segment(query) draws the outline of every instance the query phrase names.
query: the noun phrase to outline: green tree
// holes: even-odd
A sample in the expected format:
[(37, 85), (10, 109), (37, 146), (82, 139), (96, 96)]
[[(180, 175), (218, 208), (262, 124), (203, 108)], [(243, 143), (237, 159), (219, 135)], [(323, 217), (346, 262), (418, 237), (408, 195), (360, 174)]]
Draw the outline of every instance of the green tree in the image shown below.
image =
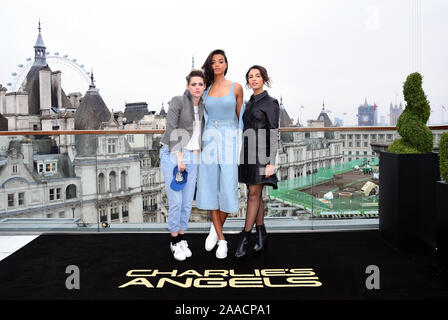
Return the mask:
[(441, 135), (441, 138), (439, 144), (440, 170), (441, 176), (444, 181), (448, 183), (448, 132), (446, 132)]
[(389, 146), (388, 151), (394, 153), (406, 154), (415, 153), (430, 153), (433, 149), (433, 137), (432, 133), (426, 125), (430, 115), (430, 106), (422, 87), (422, 76), (418, 73), (412, 73), (407, 78), (403, 87), (404, 98), (407, 103), (405, 109), (397, 121), (397, 130), (401, 137), (402, 138), (396, 140)]

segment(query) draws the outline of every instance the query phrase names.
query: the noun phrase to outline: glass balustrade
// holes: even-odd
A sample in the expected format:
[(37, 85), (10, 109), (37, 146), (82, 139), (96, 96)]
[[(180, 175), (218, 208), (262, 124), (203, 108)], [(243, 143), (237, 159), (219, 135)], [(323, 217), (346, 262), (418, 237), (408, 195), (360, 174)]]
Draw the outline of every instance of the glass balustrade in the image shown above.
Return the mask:
[[(80, 131), (18, 132), (0, 132), (0, 232), (45, 232), (50, 231), (103, 232), (167, 232), (167, 219), (169, 207), (165, 189), (165, 178), (160, 167), (159, 151), (163, 130), (119, 130), (87, 132)], [(308, 230), (349, 229), (378, 229), (379, 185), (379, 152), (384, 150), (398, 135), (394, 127), (376, 127), (302, 128), (281, 128), (276, 163), (276, 173), (279, 181), (278, 188), (264, 187), (263, 195), (266, 226), (272, 230), (289, 232)], [(228, 215), (224, 228), (225, 232), (239, 232), (244, 225), (247, 203), (248, 189), (246, 185), (238, 183), (239, 209), (237, 213)], [(198, 209), (194, 198), (189, 224), (190, 232), (207, 232), (211, 222), (209, 211)], [(430, 127), (436, 139), (434, 147), (437, 153), (438, 135), (447, 130), (447, 126)], [(378, 142), (379, 135), (385, 137), (386, 142)]]

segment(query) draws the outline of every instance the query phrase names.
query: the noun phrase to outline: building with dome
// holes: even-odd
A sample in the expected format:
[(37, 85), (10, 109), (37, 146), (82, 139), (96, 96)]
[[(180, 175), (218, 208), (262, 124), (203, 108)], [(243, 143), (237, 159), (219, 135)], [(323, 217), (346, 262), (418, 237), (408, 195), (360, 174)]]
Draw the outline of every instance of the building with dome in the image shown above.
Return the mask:
[[(124, 134), (105, 134), (103, 135), (70, 135), (48, 136), (5, 136), (0, 138), (0, 183), (3, 187), (0, 191), (0, 219), (6, 217), (33, 218), (79, 218), (83, 223), (112, 222), (132, 222), (137, 223), (146, 221), (166, 222), (163, 213), (155, 214), (162, 197), (160, 171), (153, 159), (152, 138), (140, 148), (131, 145)], [(61, 72), (51, 70), (46, 61), (46, 51), (39, 22), (38, 37), (34, 48), (35, 54), (34, 61), (24, 81), (17, 92), (7, 92), (6, 88), (0, 87), (0, 126), (11, 131), (23, 130), (27, 131), (36, 130), (115, 130), (126, 129), (122, 112), (111, 112), (100, 95), (92, 73), (89, 87), (84, 96), (80, 93), (65, 94), (61, 84)], [(158, 123), (162, 124), (163, 116), (159, 116)]]
[[(140, 179), (133, 179), (129, 177), (140, 177), (140, 163), (138, 155), (134, 153), (126, 139), (125, 135), (117, 134), (105, 135), (75, 135), (76, 154), (73, 165), (76, 175), (81, 177), (81, 187), (83, 191), (81, 197), (83, 221), (89, 223), (94, 223), (98, 221), (110, 223), (114, 221), (125, 222), (143, 222), (142, 213), (143, 209), (142, 198), (140, 191), (141, 183)], [(122, 129), (122, 124), (115, 120), (114, 114), (110, 112), (94, 83), (94, 77), (92, 72), (90, 85), (74, 115), (76, 130), (115, 130)]]

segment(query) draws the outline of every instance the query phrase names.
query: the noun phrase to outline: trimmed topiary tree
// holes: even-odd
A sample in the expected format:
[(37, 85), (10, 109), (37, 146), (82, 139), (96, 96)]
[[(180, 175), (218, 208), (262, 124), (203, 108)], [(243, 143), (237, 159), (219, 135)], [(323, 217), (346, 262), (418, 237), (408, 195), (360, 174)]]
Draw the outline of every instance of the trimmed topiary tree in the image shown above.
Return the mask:
[(441, 138), (439, 144), (439, 153), (440, 169), (440, 173), (443, 180), (447, 183), (448, 183), (448, 132), (446, 132), (441, 135)]
[(448, 132), (444, 132), (441, 136), (439, 143), (439, 161), (440, 175), (443, 181), (438, 181), (436, 184), (436, 194), (437, 204), (436, 202), (437, 239), (438, 257), (441, 264), (448, 266), (448, 204), (447, 200), (448, 196)]
[(402, 138), (396, 140), (389, 146), (387, 151), (392, 153), (409, 154), (419, 154), (432, 152), (433, 148), (433, 137), (432, 133), (426, 125), (430, 115), (430, 106), (422, 87), (422, 76), (417, 72), (409, 75), (406, 80), (403, 87), (404, 98), (407, 103), (405, 109), (400, 116), (397, 122), (397, 130)]

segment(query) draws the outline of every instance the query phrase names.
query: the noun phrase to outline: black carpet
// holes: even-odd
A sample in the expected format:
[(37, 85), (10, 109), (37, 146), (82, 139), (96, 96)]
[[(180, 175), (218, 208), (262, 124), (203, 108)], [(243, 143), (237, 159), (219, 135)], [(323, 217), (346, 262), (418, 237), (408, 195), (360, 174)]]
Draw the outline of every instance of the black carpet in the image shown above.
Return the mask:
[[(204, 248), (205, 234), (187, 234), (193, 256), (182, 263), (174, 260), (168, 249), (168, 234), (91, 234), (87, 235), (47, 234), (41, 236), (0, 262), (0, 299), (135, 299), (196, 301), (241, 300), (261, 301), (290, 300), (313, 300), (448, 299), (447, 271), (439, 265), (433, 257), (424, 252), (404, 252), (396, 250), (384, 242), (377, 231), (297, 233), (270, 234), (269, 251), (258, 257), (252, 253), (243, 261), (235, 261), (233, 254), (239, 235), (226, 235), (229, 245), (229, 257), (224, 260), (215, 259), (214, 252), (206, 252)], [(68, 265), (76, 265), (80, 270), (79, 289), (66, 289), (66, 278), (72, 275), (65, 272)], [(365, 271), (370, 264), (379, 267), (379, 289), (367, 289), (366, 280), (371, 274)], [(183, 288), (167, 280), (159, 282), (160, 278), (168, 278), (189, 288)], [(147, 270), (134, 272), (134, 276), (126, 276), (129, 270)], [(123, 288), (119, 287), (133, 280), (135, 284)], [(155, 269), (166, 274), (153, 274)], [(251, 284), (258, 287), (243, 287)]]

